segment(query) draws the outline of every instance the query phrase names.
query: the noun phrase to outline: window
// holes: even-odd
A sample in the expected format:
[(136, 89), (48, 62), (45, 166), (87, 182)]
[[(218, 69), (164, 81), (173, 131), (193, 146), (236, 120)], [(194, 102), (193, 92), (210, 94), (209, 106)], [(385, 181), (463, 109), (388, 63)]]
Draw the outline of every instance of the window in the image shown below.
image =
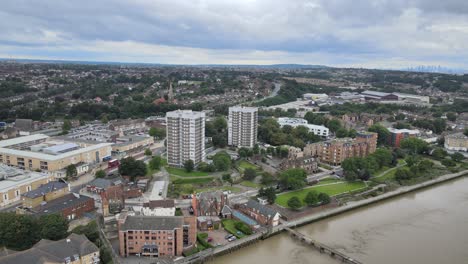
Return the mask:
[(19, 197), (20, 195), (20, 191), (19, 190), (15, 190), (15, 197)]
[(8, 200), (8, 194), (4, 194), (3, 196), (3, 200)]

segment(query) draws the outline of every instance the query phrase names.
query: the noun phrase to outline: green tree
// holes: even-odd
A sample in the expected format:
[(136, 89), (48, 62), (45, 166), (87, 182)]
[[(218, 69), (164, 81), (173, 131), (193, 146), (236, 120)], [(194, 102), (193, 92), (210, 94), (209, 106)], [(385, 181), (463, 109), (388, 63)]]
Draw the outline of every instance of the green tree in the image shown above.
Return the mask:
[(326, 127), (332, 132), (337, 132), (341, 127), (341, 122), (337, 119), (332, 119), (327, 122)]
[(150, 136), (161, 139), (166, 137), (166, 130), (162, 128), (157, 128), (151, 127), (148, 132)]
[(303, 188), (305, 186), (306, 182), (306, 180), (305, 182), (307, 176), (306, 171), (300, 168), (292, 168), (294, 169), (289, 169), (283, 172), (279, 175), (279, 182), (281, 186), (285, 189), (290, 189), (294, 190)]
[(456, 162), (460, 162), (464, 159), (464, 155), (458, 152), (455, 152), (455, 153), (451, 155), (452, 160)]
[(396, 169), (395, 174), (395, 179), (400, 182), (402, 181), (411, 179), (413, 175), (411, 171), (407, 168), (403, 167), (404, 168), (400, 168)]
[(62, 130), (64, 133), (68, 133), (68, 131), (70, 131), (72, 127), (71, 121), (67, 119), (65, 119), (62, 126)]
[(97, 172), (96, 170), (95, 177), (96, 178), (105, 178), (106, 176), (106, 172), (103, 170), (98, 170)]
[(444, 149), (440, 148), (437, 148), (433, 150), (432, 155), (435, 159), (440, 160), (444, 159), (447, 155), (447, 153)]
[(318, 193), (316, 191), (312, 190), (313, 191), (309, 191), (304, 199), (304, 203), (305, 203), (309, 206), (311, 206), (317, 204), (319, 200), (318, 197)]
[(155, 156), (150, 160), (149, 165), (150, 169), (153, 170), (159, 170), (161, 168), (162, 164), (162, 158), (159, 156)]
[(231, 184), (233, 183), (233, 178), (232, 180), (231, 174), (227, 173), (222, 175), (222, 180)]
[(465, 128), (464, 132), (462, 133), (466, 136), (468, 136), (468, 128)]
[(402, 140), (400, 144), (400, 146), (401, 148), (406, 150), (413, 154), (421, 154), (427, 151), (429, 146), (428, 143), (423, 140), (416, 138), (410, 137), (412, 138), (407, 138)]
[(444, 159), (441, 161), (442, 165), (443, 165), (447, 167), (454, 167), (456, 166), (456, 162), (450, 159)]
[(301, 208), (302, 207), (302, 203), (301, 202), (297, 196), (294, 196), (290, 198), (287, 202), (288, 207), (289, 207), (294, 210), (297, 210)]
[(347, 137), (348, 135), (348, 131), (344, 128), (339, 128), (336, 132), (336, 137), (341, 138)]
[(145, 176), (147, 172), (147, 168), (146, 164), (142, 161), (140, 160), (136, 160), (132, 157), (128, 157), (121, 160), (121, 163), (119, 167), (119, 172), (120, 174), (125, 176), (129, 176), (131, 181), (135, 181), (136, 177), (140, 177)]
[(40, 231), (41, 238), (45, 239), (54, 240), (59, 240), (65, 238), (68, 234), (68, 229), (69, 225), (67, 220), (62, 215), (58, 214), (50, 214), (48, 215), (44, 215), (40, 217), (38, 223), (39, 223)]
[(277, 196), (276, 197), (276, 192), (275, 188), (271, 187), (269, 187), (264, 189), (264, 196), (267, 200), (269, 204), (274, 204), (275, 201)]
[(72, 177), (76, 177), (78, 173), (77, 174), (77, 170), (76, 165), (72, 164), (66, 167), (66, 177), (68, 178)]
[(219, 152), (213, 156), (213, 164), (217, 171), (227, 171), (231, 166), (231, 159), (229, 155), (225, 152)]
[(256, 175), (256, 173), (255, 169), (250, 168), (246, 168), (244, 171), (243, 178), (246, 180), (250, 180), (248, 181), (255, 179)]
[(109, 121), (107, 115), (103, 115), (101, 119), (101, 121), (103, 124), (107, 124)]
[(378, 135), (378, 144), (381, 145), (386, 145), (387, 143), (387, 141), (391, 134), (388, 129), (378, 124), (376, 124), (370, 127), (369, 127), (368, 131), (377, 133)]
[(187, 173), (188, 172), (192, 172), (194, 169), (194, 164), (193, 160), (189, 160), (191, 159), (187, 160), (186, 160), (183, 165)]
[(40, 228), (37, 222), (36, 218), (30, 215), (17, 215), (14, 213), (0, 213), (0, 246), (4, 246), (10, 249), (17, 250), (23, 250), (27, 249), (31, 247), (40, 240)]
[(152, 155), (152, 151), (148, 148), (144, 150), (146, 151), (143, 153), (147, 156), (151, 156)]
[(323, 205), (327, 204), (331, 202), (331, 199), (329, 195), (325, 193), (320, 193), (318, 196), (318, 198), (322, 205)]
[(457, 117), (455, 113), (453, 112), (448, 112), (446, 115), (446, 116), (448, 120), (453, 122), (456, 121)]
[(272, 184), (270, 183), (274, 182), (274, 176), (267, 172), (263, 172), (261, 178), (261, 183), (265, 185)]

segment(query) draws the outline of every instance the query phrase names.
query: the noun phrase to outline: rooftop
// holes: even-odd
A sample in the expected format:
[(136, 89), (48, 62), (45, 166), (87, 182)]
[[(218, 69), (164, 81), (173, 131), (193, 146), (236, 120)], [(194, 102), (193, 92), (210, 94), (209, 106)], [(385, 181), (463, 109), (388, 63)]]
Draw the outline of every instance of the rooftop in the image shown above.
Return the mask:
[(56, 213), (63, 211), (66, 208), (73, 207), (79, 204), (81, 204), (88, 201), (89, 200), (93, 200), (93, 198), (86, 196), (73, 193), (71, 193), (56, 199), (49, 201), (44, 205), (39, 206), (32, 209), (31, 211), (36, 214), (39, 215), (44, 215)]
[(44, 184), (40, 186), (36, 189), (22, 194), (22, 196), (32, 199), (42, 196), (48, 193), (68, 187), (68, 184), (60, 181), (51, 181), (50, 183)]
[(35, 263), (66, 263), (67, 260), (74, 261), (78, 258), (94, 253), (99, 253), (99, 248), (87, 239), (85, 235), (80, 235), (72, 233), (65, 239), (54, 241), (42, 239), (30, 249), (14, 253), (0, 258), (0, 263), (5, 264)]
[(179, 118), (203, 118), (205, 117), (205, 113), (203, 112), (194, 111), (190, 110), (176, 110), (174, 111), (168, 112), (166, 113), (166, 117)]
[(127, 216), (126, 221), (121, 225), (121, 230), (173, 230), (177, 228), (181, 228), (184, 223), (183, 217), (175, 216)]
[(232, 106), (234, 107), (229, 107), (229, 111), (231, 112), (231, 111), (248, 112), (257, 112), (258, 110), (258, 108), (257, 107), (253, 107), (237, 106)]
[(37, 181), (42, 179), (46, 179), (50, 176), (46, 175), (48, 174), (31, 171), (27, 171), (12, 167), (8, 166), (4, 164), (0, 164), (0, 192), (4, 192), (4, 191)]

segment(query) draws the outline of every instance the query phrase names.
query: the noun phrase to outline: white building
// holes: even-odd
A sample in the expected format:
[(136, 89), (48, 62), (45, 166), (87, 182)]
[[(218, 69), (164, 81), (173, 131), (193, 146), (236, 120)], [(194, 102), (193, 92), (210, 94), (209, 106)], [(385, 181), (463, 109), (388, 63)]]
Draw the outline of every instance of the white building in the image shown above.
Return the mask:
[(185, 161), (192, 160), (195, 165), (205, 160), (205, 114), (202, 112), (197, 112), (189, 110), (178, 110), (166, 113), (167, 127), (166, 125), (167, 139), (167, 150), (168, 164), (172, 166), (182, 167)]
[(257, 135), (258, 113), (258, 108), (254, 107), (248, 107), (236, 106), (229, 108), (228, 125), (228, 145), (232, 146), (241, 147), (245, 147), (252, 148), (257, 142)]
[(280, 126), (282, 127), (286, 125), (293, 127), (303, 126), (309, 129), (309, 131), (315, 134), (316, 135), (324, 137), (328, 137), (329, 135), (329, 130), (327, 127), (319, 125), (308, 124), (307, 120), (299, 118), (293, 118), (281, 117), (277, 119), (277, 120)]
[(320, 100), (326, 100), (328, 99), (328, 95), (323, 93), (321, 94), (309, 93), (305, 93), (307, 94), (303, 94), (303, 99), (306, 100), (315, 100), (313, 101)]

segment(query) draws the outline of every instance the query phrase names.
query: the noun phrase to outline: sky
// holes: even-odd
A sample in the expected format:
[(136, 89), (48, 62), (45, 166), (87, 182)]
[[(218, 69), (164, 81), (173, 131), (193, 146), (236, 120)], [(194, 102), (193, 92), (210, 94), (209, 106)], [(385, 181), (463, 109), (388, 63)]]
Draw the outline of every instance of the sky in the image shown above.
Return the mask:
[(468, 69), (468, 1), (464, 0), (254, 0), (84, 0), (77, 1), (61, 0), (2, 0), (0, 11), (0, 57), (7, 58), (98, 61), (176, 64), (280, 64), (287, 63), (324, 65), (342, 67), (387, 68), (401, 68), (428, 65)]

